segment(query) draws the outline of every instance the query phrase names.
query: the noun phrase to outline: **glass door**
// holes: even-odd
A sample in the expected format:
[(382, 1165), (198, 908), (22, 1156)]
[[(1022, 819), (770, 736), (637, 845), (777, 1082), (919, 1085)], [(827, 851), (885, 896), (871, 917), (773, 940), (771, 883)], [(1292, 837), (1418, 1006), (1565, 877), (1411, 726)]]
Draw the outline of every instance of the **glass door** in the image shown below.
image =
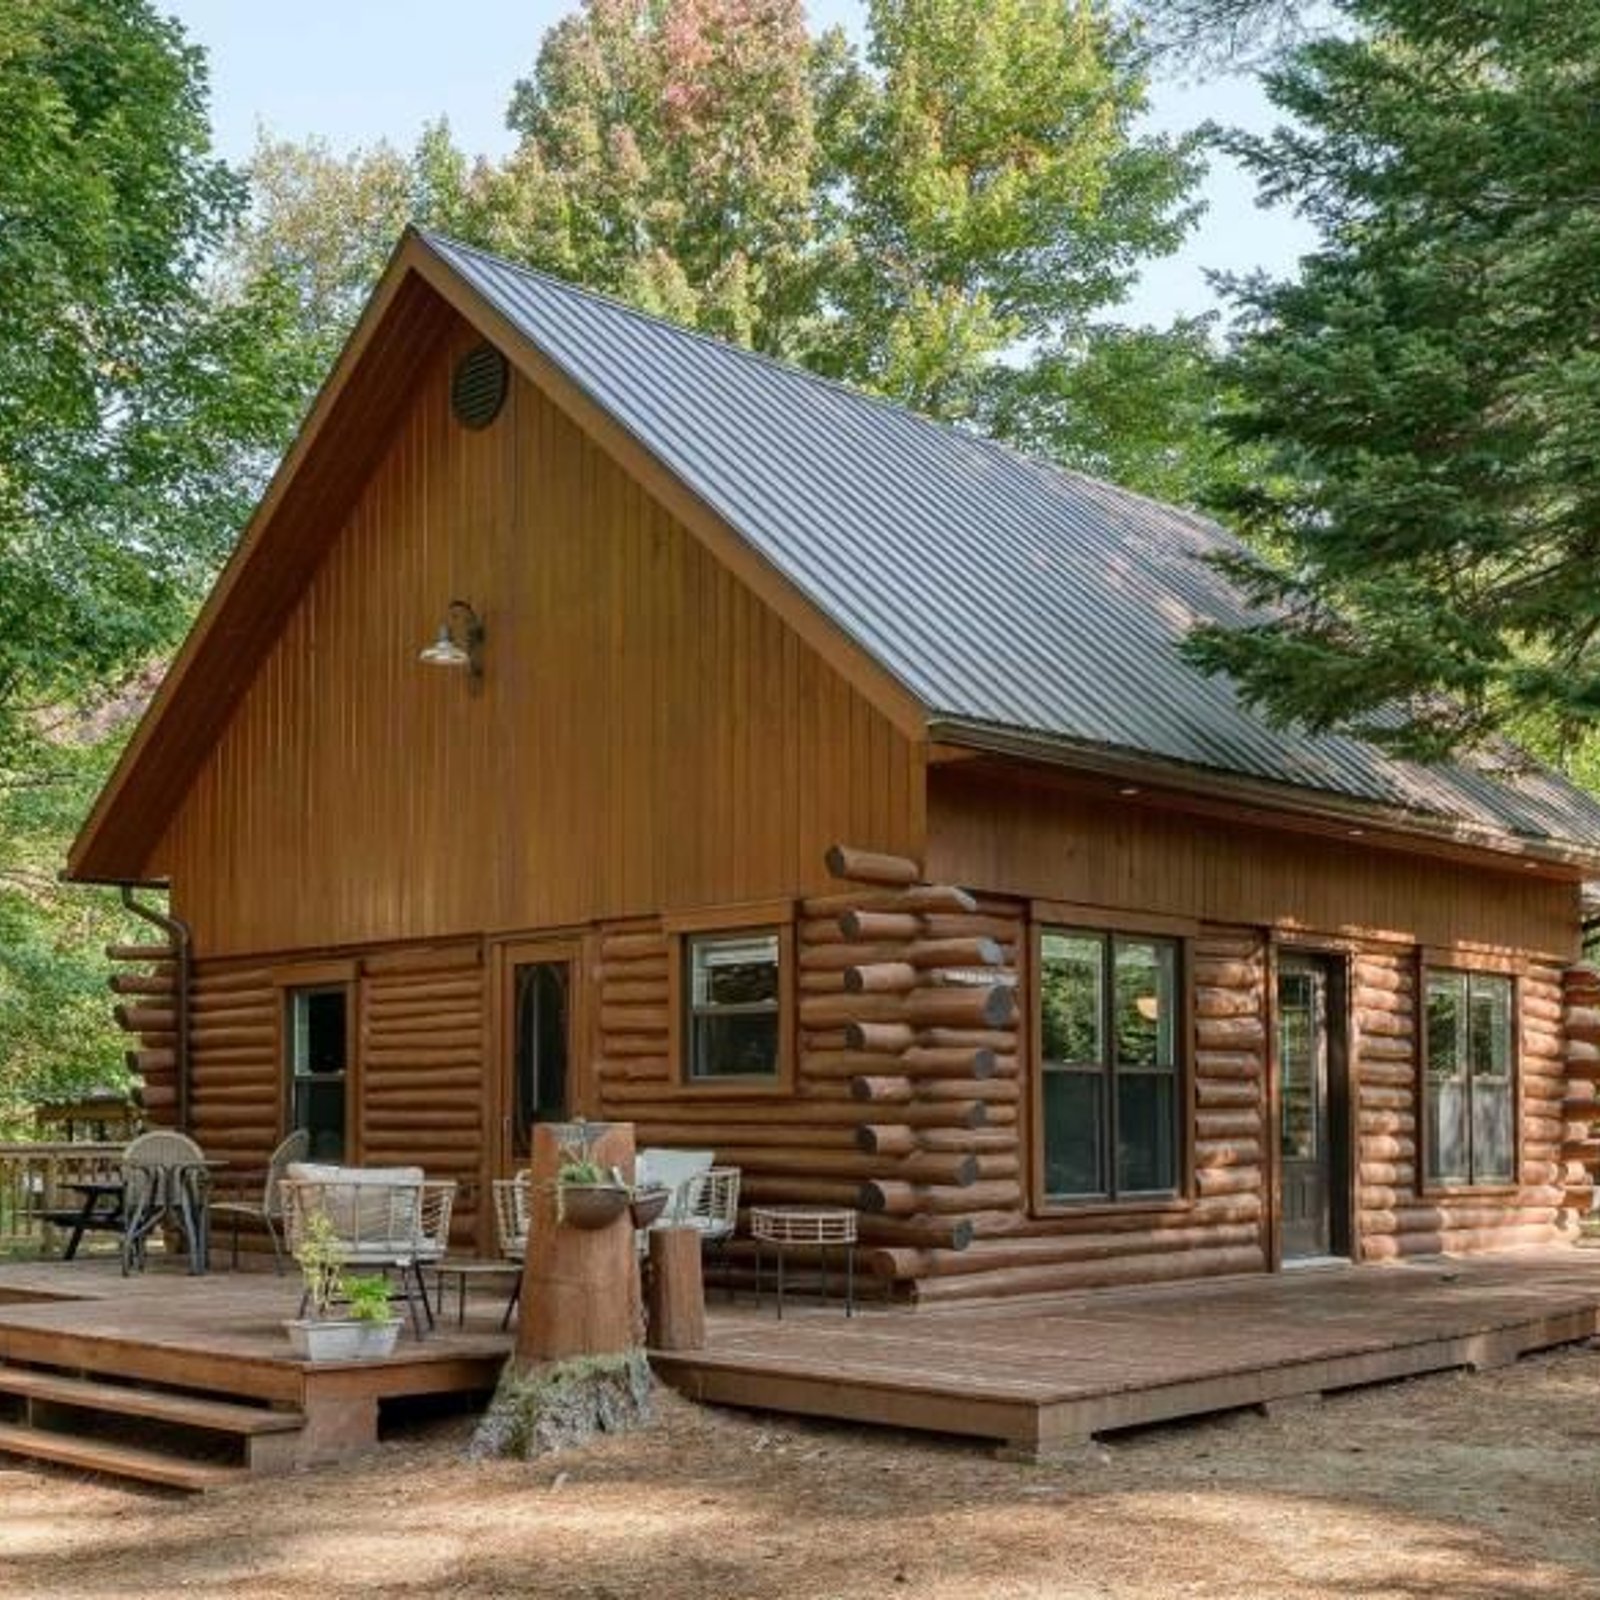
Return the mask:
[(532, 1129), (539, 1122), (566, 1121), (577, 1112), (573, 1060), (575, 1038), (573, 986), (578, 954), (573, 946), (543, 942), (502, 948), (500, 1079), (501, 1133), (498, 1170), (506, 1174), (527, 1166), (531, 1155)]
[(1343, 961), (1330, 956), (1285, 954), (1279, 960), (1276, 996), (1276, 1047), (1280, 1229), (1281, 1258), (1284, 1262), (1344, 1256), (1350, 1252), (1350, 1154), (1348, 1084), (1343, 1024), (1345, 981)]

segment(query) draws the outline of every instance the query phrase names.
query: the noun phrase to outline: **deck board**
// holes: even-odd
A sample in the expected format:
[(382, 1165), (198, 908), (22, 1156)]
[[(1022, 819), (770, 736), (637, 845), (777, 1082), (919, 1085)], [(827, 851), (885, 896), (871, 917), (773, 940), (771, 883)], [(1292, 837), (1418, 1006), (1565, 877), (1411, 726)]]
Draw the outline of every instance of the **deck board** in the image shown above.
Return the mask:
[(839, 1309), (791, 1306), (780, 1324), (771, 1307), (717, 1310), (703, 1351), (656, 1356), (657, 1369), (684, 1392), (710, 1401), (999, 1438), (1021, 1448), (1083, 1438), (1095, 1432), (1461, 1366), (1486, 1366), (1600, 1330), (1600, 1255), (1569, 1249), (1519, 1251), (1481, 1258), (1310, 1272), (913, 1311), (873, 1309), (847, 1321)]

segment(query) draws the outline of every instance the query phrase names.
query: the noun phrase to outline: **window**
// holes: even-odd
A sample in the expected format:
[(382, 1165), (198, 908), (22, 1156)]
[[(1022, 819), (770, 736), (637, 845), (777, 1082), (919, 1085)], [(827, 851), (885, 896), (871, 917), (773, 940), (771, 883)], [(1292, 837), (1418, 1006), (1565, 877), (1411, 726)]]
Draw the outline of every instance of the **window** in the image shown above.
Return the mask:
[(349, 1047), (348, 990), (343, 985), (289, 989), (286, 1000), (290, 1067), (290, 1120), (292, 1129), (310, 1133), (310, 1159), (321, 1162), (339, 1162), (345, 1158), (346, 1092)]
[(772, 1079), (779, 1077), (781, 1025), (780, 939), (775, 931), (692, 936), (685, 940), (687, 1014), (685, 1019), (687, 1076), (693, 1081)]
[(1048, 1200), (1114, 1200), (1175, 1194), (1179, 1183), (1178, 946), (1172, 941), (1071, 930), (1045, 930), (1040, 945), (1040, 1031), (1044, 1190)]
[(1478, 1185), (1511, 1183), (1515, 1176), (1512, 1023), (1514, 1007), (1513, 980), (1507, 976), (1430, 969), (1426, 974), (1425, 1101), (1426, 1178), (1431, 1183)]

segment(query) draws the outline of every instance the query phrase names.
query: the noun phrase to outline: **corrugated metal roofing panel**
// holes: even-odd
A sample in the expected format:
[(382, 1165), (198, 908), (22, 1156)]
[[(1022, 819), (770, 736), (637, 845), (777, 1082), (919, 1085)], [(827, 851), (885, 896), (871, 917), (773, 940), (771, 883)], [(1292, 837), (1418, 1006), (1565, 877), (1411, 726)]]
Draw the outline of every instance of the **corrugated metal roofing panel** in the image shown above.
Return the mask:
[(939, 717), (986, 724), (1369, 801), (1536, 838), (1600, 847), (1600, 803), (1551, 772), (1506, 779), (1463, 766), (1433, 768), (1398, 760), (1357, 739), (1277, 729), (1244, 706), (1227, 680), (1194, 670), (1176, 648), (1195, 622), (1244, 620), (1240, 599), (1203, 557), (1238, 545), (1210, 521), (1018, 454), (1000, 445), (431, 234), (429, 245), (562, 370)]

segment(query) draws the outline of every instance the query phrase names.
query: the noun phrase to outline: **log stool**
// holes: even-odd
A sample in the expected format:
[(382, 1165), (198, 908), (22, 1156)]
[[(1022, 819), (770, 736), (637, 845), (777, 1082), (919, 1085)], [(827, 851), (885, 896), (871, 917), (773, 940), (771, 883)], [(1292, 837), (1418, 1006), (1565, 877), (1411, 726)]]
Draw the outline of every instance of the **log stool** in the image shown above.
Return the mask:
[(649, 1266), (647, 1305), (648, 1344), (651, 1349), (665, 1351), (702, 1349), (705, 1342), (705, 1312), (700, 1231), (692, 1227), (667, 1226), (652, 1228), (648, 1234)]
[(846, 1317), (853, 1317), (854, 1257), (857, 1234), (857, 1215), (846, 1207), (753, 1207), (749, 1219), (756, 1252), (756, 1302), (761, 1304), (763, 1248), (770, 1245), (777, 1253), (777, 1316), (782, 1320), (785, 1288), (785, 1260), (788, 1249), (818, 1250), (821, 1262), (821, 1296), (826, 1301), (828, 1250), (835, 1247), (844, 1248), (846, 1267)]

